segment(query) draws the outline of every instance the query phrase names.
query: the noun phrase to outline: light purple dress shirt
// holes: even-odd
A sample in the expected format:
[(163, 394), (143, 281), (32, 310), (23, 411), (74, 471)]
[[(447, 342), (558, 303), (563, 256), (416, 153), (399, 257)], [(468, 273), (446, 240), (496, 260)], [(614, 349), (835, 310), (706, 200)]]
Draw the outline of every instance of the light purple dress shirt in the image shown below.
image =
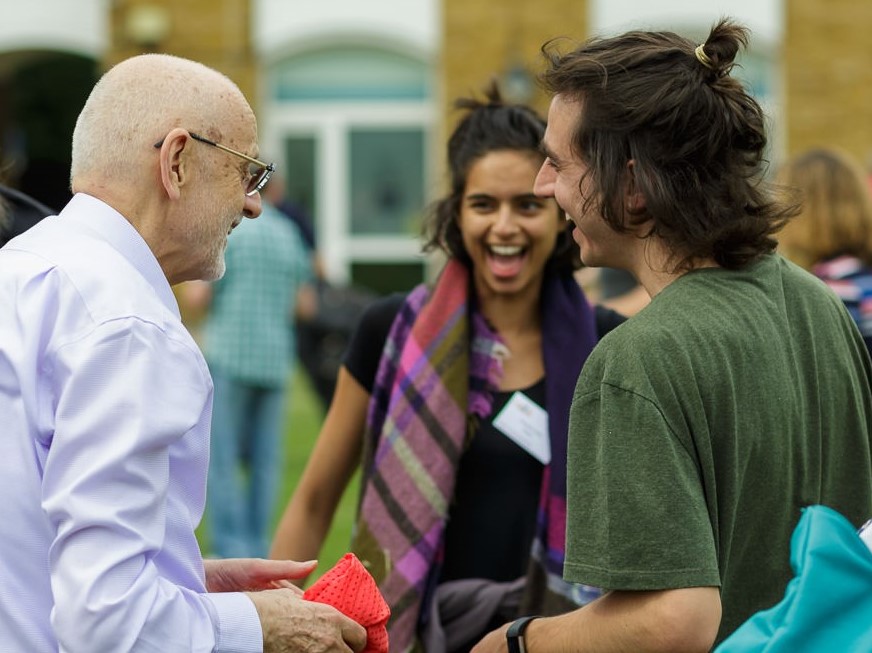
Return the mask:
[(163, 653), (205, 651), (249, 653), (262, 651), (262, 632), (253, 602), (242, 593), (207, 594), (202, 559), (194, 533), (204, 508), (213, 385), (201, 353), (180, 320), (177, 303), (159, 264), (137, 231), (114, 209), (88, 195), (77, 194), (59, 216), (47, 218), (0, 250), (0, 572), (0, 649), (7, 651), (153, 651)]

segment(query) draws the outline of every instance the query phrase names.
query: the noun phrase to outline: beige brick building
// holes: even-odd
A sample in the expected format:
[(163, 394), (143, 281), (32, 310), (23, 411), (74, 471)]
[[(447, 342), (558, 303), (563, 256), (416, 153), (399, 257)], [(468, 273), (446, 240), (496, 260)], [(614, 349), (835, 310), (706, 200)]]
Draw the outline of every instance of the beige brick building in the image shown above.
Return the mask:
[(787, 148), (790, 154), (814, 145), (827, 144), (840, 146), (857, 156), (866, 164), (872, 163), (872, 55), (872, 3), (867, 0), (785, 0), (785, 21), (783, 53), (784, 97)]
[(105, 59), (107, 67), (125, 58), (155, 49), (199, 61), (224, 73), (233, 80), (251, 101), (257, 98), (258, 65), (252, 45), (252, 11), (251, 0), (216, 1), (212, 0), (122, 0), (110, 3), (110, 47)]
[[(542, 68), (541, 46), (545, 41), (557, 37), (583, 38), (589, 32), (587, 3), (583, 0), (540, 0), (536, 2), (495, 2), (491, 0), (442, 0), (443, 44), (440, 72), (441, 83), (449, 124), (451, 124), (451, 104), (454, 98), (479, 91), (492, 77), (499, 77), (509, 93), (514, 89), (515, 99), (528, 101), (543, 113), (547, 110), (547, 99), (535, 83), (534, 77)], [(525, 84), (530, 84), (528, 94)]]

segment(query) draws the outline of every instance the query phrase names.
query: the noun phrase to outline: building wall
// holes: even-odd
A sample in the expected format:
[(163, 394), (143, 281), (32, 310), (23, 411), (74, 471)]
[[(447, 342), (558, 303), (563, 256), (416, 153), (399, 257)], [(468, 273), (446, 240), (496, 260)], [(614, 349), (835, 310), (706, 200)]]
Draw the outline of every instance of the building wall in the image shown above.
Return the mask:
[(416, 52), (423, 58), (431, 56), (438, 49), (441, 33), (439, 21), (439, 0), (335, 0), (331, 2), (320, 0), (254, 0), (254, 46), (267, 65), (284, 56), (325, 43), (345, 42), (378, 41), (388, 47), (407, 48)]
[(160, 51), (199, 61), (224, 73), (236, 83), (252, 104), (256, 104), (258, 79), (258, 64), (252, 44), (252, 8), (249, 0), (119, 0), (109, 6), (111, 33), (105, 60), (108, 67), (129, 56), (151, 51)]
[(707, 0), (703, 2), (696, 0), (658, 0), (654, 2), (639, 0), (589, 0), (592, 29), (595, 34), (608, 35), (620, 33), (630, 29), (671, 29), (689, 37), (705, 35), (713, 23), (723, 16), (731, 17), (749, 28), (752, 33), (752, 44), (770, 44), (780, 42), (783, 26), (783, 5), (792, 0)]
[(786, 24), (783, 57), (785, 76), (785, 93), (787, 128), (787, 148), (790, 153), (799, 152), (811, 146), (824, 144), (840, 146), (868, 163), (872, 154), (872, 38), (869, 33), (872, 22), (872, 3), (867, 0), (788, 0), (785, 9)]
[(456, 118), (451, 105), (457, 97), (479, 93), (490, 79), (503, 77), (512, 70), (517, 74), (525, 69), (531, 84), (528, 98), (521, 91), (515, 99), (528, 101), (544, 113), (547, 109), (547, 99), (535, 84), (534, 76), (541, 70), (543, 61), (540, 54), (542, 44), (553, 37), (563, 35), (581, 39), (588, 34), (588, 13), (586, 0), (553, 0), (497, 2), (490, 0), (442, 0), (443, 37), (441, 57), (440, 78), (444, 131), (449, 131)]

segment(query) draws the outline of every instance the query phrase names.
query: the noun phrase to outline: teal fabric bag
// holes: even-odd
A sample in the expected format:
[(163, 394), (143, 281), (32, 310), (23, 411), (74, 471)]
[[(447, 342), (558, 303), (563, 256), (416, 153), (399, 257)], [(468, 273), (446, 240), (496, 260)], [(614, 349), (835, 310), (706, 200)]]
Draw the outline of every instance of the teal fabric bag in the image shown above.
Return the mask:
[(714, 653), (771, 653), (872, 652), (872, 554), (851, 524), (839, 513), (823, 505), (805, 508), (791, 539), (791, 565), (795, 576), (787, 586), (784, 599), (772, 608), (755, 614), (741, 626), (716, 649)]

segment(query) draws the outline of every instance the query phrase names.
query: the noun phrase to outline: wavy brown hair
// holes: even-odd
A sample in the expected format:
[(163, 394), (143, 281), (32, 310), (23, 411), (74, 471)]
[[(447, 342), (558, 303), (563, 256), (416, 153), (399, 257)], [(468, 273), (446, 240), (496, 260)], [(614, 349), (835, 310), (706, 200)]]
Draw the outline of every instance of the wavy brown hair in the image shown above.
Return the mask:
[[(495, 81), (484, 91), (484, 99), (460, 98), (455, 103), (455, 107), (466, 112), (449, 139), (447, 149), (450, 189), (446, 196), (434, 202), (428, 209), (423, 225), (424, 251), (441, 250), (471, 266), (471, 260), (464, 246), (458, 220), (469, 172), (474, 163), (486, 155), (498, 151), (515, 151), (529, 154), (534, 160), (545, 161), (540, 147), (545, 130), (545, 121), (529, 106), (504, 102)], [(555, 247), (546, 265), (546, 271), (571, 271), (581, 267), (579, 249), (571, 235), (571, 226), (568, 222), (558, 235)]]
[(778, 178), (782, 184), (797, 191), (802, 202), (802, 208), (798, 216), (787, 225), (779, 235), (779, 245), (784, 255), (807, 269), (822, 261), (841, 255), (855, 256), (872, 266), (872, 200), (868, 181), (860, 163), (846, 153), (836, 148), (813, 148), (794, 157), (780, 168)]
[[(597, 203), (603, 217), (613, 229), (624, 232), (646, 222), (651, 227), (642, 237), (659, 236), (671, 250), (676, 270), (692, 268), (698, 260), (711, 259), (724, 268), (741, 268), (776, 248), (774, 235), (796, 209), (776, 200), (763, 183), (766, 139), (762, 109), (737, 80), (730, 76), (737, 52), (748, 43), (748, 30), (725, 18), (713, 27), (698, 56), (694, 42), (670, 32), (632, 31), (616, 37), (591, 40), (565, 55), (557, 52), (555, 40), (542, 47), (549, 66), (540, 79), (549, 92), (580, 103), (584, 110), (575, 128), (571, 145), (574, 154), (586, 163), (595, 191), (584, 201)], [(620, 198), (627, 182), (628, 162), (633, 160), (634, 183), (645, 199), (645, 209), (637, 215), (625, 213)]]

